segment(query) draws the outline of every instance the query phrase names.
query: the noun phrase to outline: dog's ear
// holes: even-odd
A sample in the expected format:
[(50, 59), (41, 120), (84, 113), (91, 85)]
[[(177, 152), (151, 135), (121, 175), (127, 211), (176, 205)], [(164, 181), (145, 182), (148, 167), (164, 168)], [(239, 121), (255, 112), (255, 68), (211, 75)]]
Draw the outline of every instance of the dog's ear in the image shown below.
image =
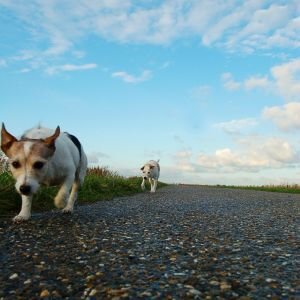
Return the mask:
[(5, 127), (4, 123), (2, 123), (1, 136), (1, 148), (4, 153), (8, 156), (7, 152), (11, 147), (13, 143), (18, 141), (17, 138), (16, 138), (7, 131)]
[(144, 166), (139, 169), (142, 171), (143, 171), (145, 167), (146, 166)]
[(55, 141), (58, 137), (60, 134), (60, 128), (58, 125), (54, 133), (54, 134), (44, 139), (44, 144), (45, 142), (46, 146), (53, 150), (55, 150)]

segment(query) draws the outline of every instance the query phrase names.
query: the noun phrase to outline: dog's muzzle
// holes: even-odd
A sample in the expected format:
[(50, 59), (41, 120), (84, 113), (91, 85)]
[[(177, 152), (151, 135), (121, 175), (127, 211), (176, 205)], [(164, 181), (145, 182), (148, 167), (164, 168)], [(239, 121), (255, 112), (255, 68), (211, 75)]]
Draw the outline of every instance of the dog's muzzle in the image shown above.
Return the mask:
[(147, 177), (144, 177), (144, 180), (147, 180)]

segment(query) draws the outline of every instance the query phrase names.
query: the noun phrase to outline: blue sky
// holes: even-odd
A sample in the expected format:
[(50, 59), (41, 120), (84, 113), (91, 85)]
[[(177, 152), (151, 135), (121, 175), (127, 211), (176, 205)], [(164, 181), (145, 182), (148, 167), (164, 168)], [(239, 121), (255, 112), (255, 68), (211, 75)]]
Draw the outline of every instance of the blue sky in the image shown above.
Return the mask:
[(118, 0), (82, 1), (32, 0), (28, 2), (0, 0), (0, 68), (1, 104), (0, 119), (11, 133), (17, 135), (39, 123), (50, 128), (60, 125), (63, 130), (74, 134), (81, 140), (89, 159), (90, 165), (103, 165), (129, 176), (139, 174), (139, 168), (147, 160), (160, 158), (162, 171), (161, 180), (168, 182), (211, 184), (260, 184), (299, 183), (300, 115), (300, 1), (233, 1), (202, 0), (142, 1)]

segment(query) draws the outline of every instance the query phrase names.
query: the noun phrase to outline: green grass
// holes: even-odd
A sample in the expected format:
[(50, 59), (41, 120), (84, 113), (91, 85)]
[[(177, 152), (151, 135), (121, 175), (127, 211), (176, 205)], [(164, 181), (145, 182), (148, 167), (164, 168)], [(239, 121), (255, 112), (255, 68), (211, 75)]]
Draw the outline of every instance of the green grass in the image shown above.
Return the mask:
[[(141, 192), (141, 188), (140, 185), (142, 181), (140, 177), (134, 177), (126, 178), (117, 174), (104, 167), (105, 168), (93, 168), (89, 169), (83, 185), (78, 194), (78, 204), (84, 204), (91, 203), (103, 200), (110, 200), (116, 197), (126, 196)], [(9, 172), (3, 172), (0, 176), (0, 216), (9, 216), (19, 212), (21, 205), (21, 197), (16, 191), (14, 186), (15, 182)], [(42, 187), (33, 198), (32, 209), (34, 212), (54, 209), (53, 199), (58, 191), (58, 187)], [(159, 182), (158, 187), (159, 188), (166, 185), (165, 183)], [(150, 187), (149, 184), (145, 186), (149, 191)]]
[(286, 184), (288, 185), (272, 185), (252, 186), (233, 186), (221, 185), (217, 185), (214, 187), (231, 188), (238, 189), (255, 190), (259, 191), (276, 192), (285, 193), (300, 194), (300, 186), (295, 184), (294, 185), (290, 185)]

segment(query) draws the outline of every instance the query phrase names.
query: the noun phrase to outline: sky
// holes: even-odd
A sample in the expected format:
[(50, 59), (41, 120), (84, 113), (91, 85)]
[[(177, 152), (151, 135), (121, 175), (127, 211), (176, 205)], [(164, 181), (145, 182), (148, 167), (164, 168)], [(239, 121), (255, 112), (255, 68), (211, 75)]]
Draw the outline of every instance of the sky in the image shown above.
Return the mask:
[(88, 157), (90, 166), (107, 166), (125, 176), (139, 175), (141, 166), (150, 159), (160, 159), (162, 181), (171, 183), (243, 185), (288, 184), (300, 183), (300, 1), (234, 0), (169, 0), (164, 1), (128, 0), (79, 0), (75, 1), (41, 0), (0, 0), (0, 121), (5, 123), (7, 130), (18, 137), (27, 129), (42, 123), (43, 127), (54, 128), (59, 125), (61, 129), (77, 136), (81, 142)]

